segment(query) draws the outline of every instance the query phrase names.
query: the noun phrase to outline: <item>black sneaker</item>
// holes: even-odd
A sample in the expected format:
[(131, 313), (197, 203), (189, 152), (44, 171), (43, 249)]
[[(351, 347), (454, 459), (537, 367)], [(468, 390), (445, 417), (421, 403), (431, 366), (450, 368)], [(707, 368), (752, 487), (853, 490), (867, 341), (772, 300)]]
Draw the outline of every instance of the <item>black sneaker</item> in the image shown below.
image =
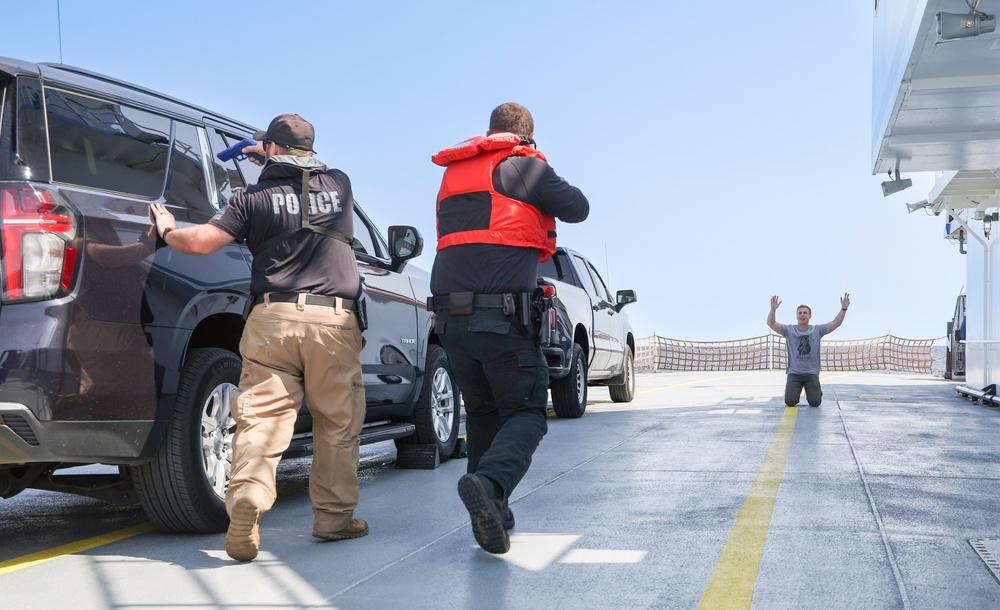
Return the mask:
[(469, 513), (474, 536), (481, 549), (493, 554), (503, 554), (510, 550), (510, 541), (504, 525), (503, 513), (500, 505), (494, 497), (492, 482), (482, 476), (474, 474), (465, 474), (458, 480), (458, 493)]

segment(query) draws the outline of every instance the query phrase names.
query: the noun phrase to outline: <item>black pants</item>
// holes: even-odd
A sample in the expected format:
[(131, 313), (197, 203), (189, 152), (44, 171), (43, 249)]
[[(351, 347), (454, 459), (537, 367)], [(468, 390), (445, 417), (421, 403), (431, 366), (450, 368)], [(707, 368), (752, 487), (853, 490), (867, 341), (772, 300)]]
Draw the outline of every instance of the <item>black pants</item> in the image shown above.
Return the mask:
[(436, 311), (436, 331), (449, 358), (450, 365), (457, 379), (465, 403), (468, 452), (468, 472), (488, 477), (502, 489), (504, 501), (508, 498), (529, 468), (533, 454), (547, 430), (546, 412), (548, 380), (547, 364), (531, 330), (498, 309), (479, 309), (470, 315), (456, 316), (444, 311)]
[(813, 407), (819, 407), (822, 401), (822, 391), (818, 374), (806, 374), (788, 373), (787, 378), (785, 392), (785, 404), (788, 406), (794, 406), (798, 405), (803, 387), (805, 388), (808, 404)]

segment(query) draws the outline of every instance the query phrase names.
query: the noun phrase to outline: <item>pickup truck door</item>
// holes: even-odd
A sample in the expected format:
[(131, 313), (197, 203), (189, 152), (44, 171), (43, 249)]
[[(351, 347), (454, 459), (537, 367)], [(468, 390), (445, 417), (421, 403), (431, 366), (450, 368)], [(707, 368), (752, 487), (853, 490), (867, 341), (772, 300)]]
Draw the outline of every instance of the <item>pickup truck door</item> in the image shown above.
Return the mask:
[(590, 367), (590, 371), (606, 371), (621, 363), (624, 351), (623, 335), (624, 329), (620, 314), (615, 308), (615, 304), (602, 278), (590, 262), (579, 256), (573, 255), (574, 262), (586, 290), (592, 299), (593, 319), (593, 338), (594, 355)]
[(425, 302), (417, 302), (409, 275), (389, 269), (382, 246), (377, 240), (374, 228), (356, 205), (354, 250), (362, 283), (368, 321), (368, 327), (364, 334), (366, 342), (361, 354), (362, 370), (368, 408), (404, 403), (412, 398), (416, 376), (421, 364), (417, 311), (425, 309)]

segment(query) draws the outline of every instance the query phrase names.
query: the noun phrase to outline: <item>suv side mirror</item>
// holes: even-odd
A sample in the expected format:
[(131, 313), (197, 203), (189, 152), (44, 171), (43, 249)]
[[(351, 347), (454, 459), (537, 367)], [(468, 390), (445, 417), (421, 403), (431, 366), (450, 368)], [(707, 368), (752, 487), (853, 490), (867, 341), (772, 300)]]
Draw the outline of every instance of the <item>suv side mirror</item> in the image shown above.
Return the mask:
[(626, 305), (633, 303), (637, 301), (637, 296), (634, 290), (618, 290), (616, 296), (617, 303), (615, 309), (619, 312)]
[(393, 268), (397, 269), (407, 260), (417, 257), (422, 253), (423, 245), (423, 240), (419, 232), (415, 227), (407, 226), (390, 226), (388, 230), (388, 239), (390, 251), (390, 256)]

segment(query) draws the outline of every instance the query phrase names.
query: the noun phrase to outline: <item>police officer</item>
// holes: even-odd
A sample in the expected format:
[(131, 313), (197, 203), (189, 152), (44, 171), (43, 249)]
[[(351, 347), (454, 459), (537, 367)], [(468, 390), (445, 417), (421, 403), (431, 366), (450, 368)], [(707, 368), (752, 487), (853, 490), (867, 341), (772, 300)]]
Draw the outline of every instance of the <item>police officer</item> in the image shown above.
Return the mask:
[(313, 157), (314, 127), (297, 114), (283, 114), (272, 120), (267, 130), (253, 135), (261, 144), (243, 149), (266, 157), (258, 183), (234, 193), (227, 207), (206, 224), (177, 229), (173, 216), (162, 204), (151, 205), (150, 216), (167, 245), (188, 254), (210, 254), (233, 240), (245, 240), (253, 256), (251, 284), (252, 306), (240, 343), (243, 367), (233, 415), (238, 427), (233, 444), (232, 477), (225, 497), (230, 524), (225, 541), (226, 553), (235, 560), (250, 561), (258, 555), (260, 518), (274, 503), (277, 462), (289, 444), (304, 395), (313, 419), (314, 453), (309, 485), (314, 515), (313, 536), (330, 541), (367, 535), (367, 522), (352, 516), (358, 502), (358, 436), (364, 420), (365, 401), (360, 361), (363, 339), (357, 316), (353, 314), (361, 291), (358, 270), (350, 243), (353, 236), (353, 199), (350, 178), (340, 170), (330, 169)]
[(515, 523), (506, 501), (528, 469), (532, 455), (547, 430), (546, 416), (548, 369), (527, 313), (528, 298), (537, 287), (538, 260), (547, 260), (555, 251), (555, 219), (581, 223), (589, 214), (589, 202), (581, 192), (556, 174), (533, 144), (533, 117), (524, 106), (507, 102), (493, 110), (487, 135), (474, 137), (431, 157), (434, 162), (445, 167), (437, 204), (438, 247), (432, 271), (430, 308), (435, 311), (437, 331), (463, 394), (467, 414), (468, 472), (458, 481), (458, 492), (470, 515), (474, 536), (481, 548), (496, 555), (510, 550), (508, 531)]

